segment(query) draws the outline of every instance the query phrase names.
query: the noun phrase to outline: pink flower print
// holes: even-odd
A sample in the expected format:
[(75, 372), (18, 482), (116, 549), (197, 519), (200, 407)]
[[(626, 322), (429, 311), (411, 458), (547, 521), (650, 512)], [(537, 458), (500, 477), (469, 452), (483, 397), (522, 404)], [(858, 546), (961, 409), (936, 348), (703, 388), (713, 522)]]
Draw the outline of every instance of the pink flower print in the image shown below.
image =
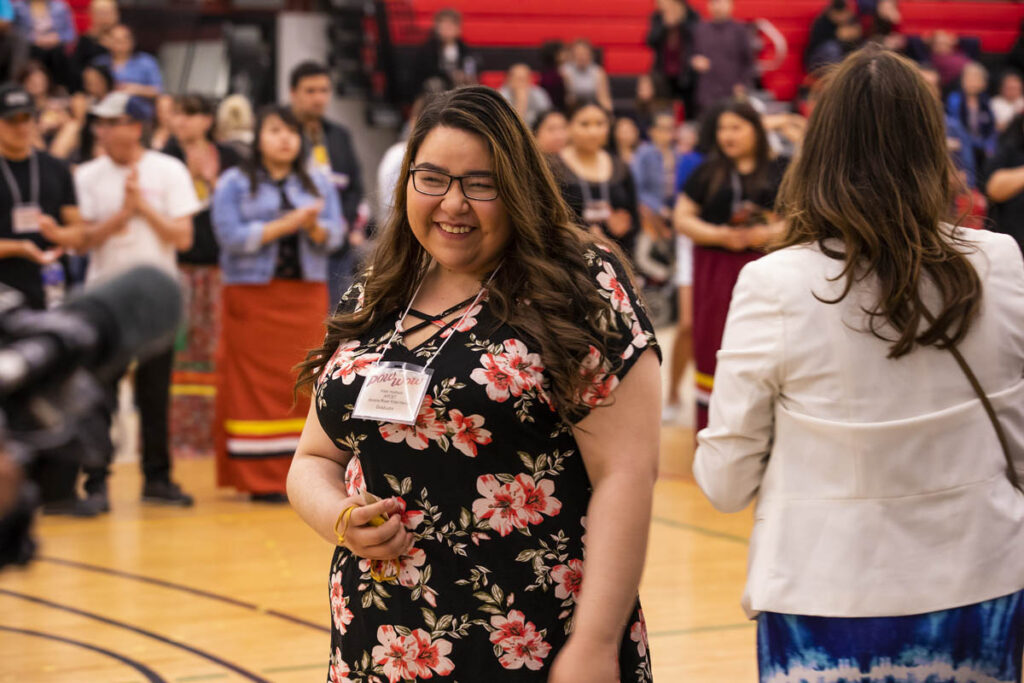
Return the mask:
[(474, 501), (472, 508), (474, 514), (481, 520), (488, 520), (491, 529), (503, 536), (510, 534), (518, 526), (517, 521), (518, 510), (524, 505), (522, 489), (518, 486), (503, 485), (495, 476), (487, 474), (479, 477), (477, 483), (478, 492), (484, 497)]
[(361, 466), (361, 462), (358, 456), (353, 456), (349, 461), (346, 467), (345, 474), (346, 493), (350, 496), (358, 495), (365, 490), (365, 481)]
[(407, 510), (405, 499), (397, 496), (398, 511), (394, 514), (399, 514), (402, 520), (403, 525), (409, 530), (414, 530), (424, 521), (425, 513), (419, 510)]
[(340, 648), (336, 648), (334, 655), (331, 658), (328, 683), (352, 683), (351, 679), (347, 677), (351, 670), (342, 658)]
[(541, 387), (543, 383), (543, 368), (539, 354), (530, 353), (524, 343), (516, 339), (508, 339), (503, 342), (505, 352), (497, 355), (489, 353), (483, 355), (481, 359), (482, 368), (475, 369), (469, 377), (479, 384), (486, 385), (486, 393), (490, 399), (497, 402), (505, 402), (510, 396), (519, 397), (525, 391)]
[(621, 284), (619, 278), (611, 264), (607, 261), (603, 261), (603, 271), (597, 275), (597, 282), (604, 290), (611, 293), (611, 302), (613, 309), (619, 312), (632, 312), (632, 308), (629, 298)]
[(551, 578), (556, 582), (555, 592), (555, 596), (560, 599), (565, 600), (571, 596), (574, 601), (578, 600), (579, 593), (582, 585), (584, 561), (573, 559), (566, 565), (558, 565), (551, 570)]
[[(426, 554), (422, 549), (414, 548), (396, 560), (375, 561), (377, 565), (376, 570), (383, 576), (397, 576), (399, 584), (407, 588), (412, 588), (418, 585), (421, 575), (420, 568), (426, 563)], [(359, 562), (359, 568), (364, 573), (370, 571), (373, 562), (362, 558)]]
[(510, 641), (524, 637), (526, 630), (525, 615), (521, 612), (517, 610), (512, 610), (507, 617), (496, 615), (491, 618), (491, 624), (495, 629), (489, 636), (492, 643), (496, 644), (504, 648), (505, 644)]
[(503, 402), (508, 400), (512, 389), (515, 385), (514, 373), (504, 363), (501, 355), (496, 356), (487, 352), (481, 358), (481, 363), (484, 367), (474, 369), (470, 376), (472, 380), (482, 385), (486, 385), (486, 392), (489, 399), (496, 402)]
[(516, 388), (511, 390), (512, 395), (518, 396), (523, 392), (540, 386), (543, 381), (543, 368), (539, 354), (529, 353), (528, 349), (524, 343), (515, 339), (509, 339), (502, 342), (506, 351), (502, 355), (507, 368), (518, 375), (518, 380), (516, 384)]
[(379, 645), (373, 647), (371, 655), (375, 663), (383, 668), (384, 673), (388, 676), (389, 683), (394, 683), (416, 678), (412, 672), (414, 660), (418, 653), (418, 649), (415, 640), (399, 636), (392, 625), (379, 626), (377, 633)]
[(421, 629), (416, 629), (405, 639), (415, 641), (418, 651), (413, 662), (412, 669), (419, 678), (431, 678), (434, 672), (442, 677), (450, 674), (454, 669), (454, 664), (447, 656), (452, 651), (452, 644), (446, 640), (440, 638), (432, 642), (428, 633)]
[(647, 652), (647, 645), (648, 639), (646, 623), (642, 610), (638, 610), (638, 621), (633, 624), (630, 630), (630, 639), (637, 643), (638, 652), (640, 657), (645, 657)]
[(432, 407), (433, 399), (426, 395), (414, 425), (407, 425), (395, 423), (384, 423), (378, 429), (386, 441), (397, 443), (405, 441), (407, 445), (416, 450), (423, 450), (428, 447), (430, 440), (436, 440), (445, 434), (445, 424), (437, 420), (436, 413)]
[(419, 568), (425, 564), (426, 558), (426, 554), (422, 549), (416, 548), (412, 548), (408, 554), (400, 557), (397, 572), (399, 585), (409, 588), (415, 587), (419, 582), (421, 575)]
[(504, 654), (498, 659), (503, 668), (513, 670), (525, 667), (530, 670), (539, 670), (543, 665), (543, 660), (550, 653), (551, 647), (536, 630), (534, 623), (525, 621), (525, 615), (517, 610), (511, 610), (507, 618), (496, 614), (491, 619), (491, 624), (496, 630), (491, 633), (490, 640), (501, 648)]
[(353, 340), (339, 346), (329, 362), (324, 374), (321, 378), (328, 377), (333, 380), (340, 378), (345, 385), (351, 384), (357, 375), (365, 375), (373, 364), (380, 358), (380, 353), (357, 353), (361, 343), (357, 340)]
[(341, 634), (345, 634), (347, 630), (347, 626), (353, 619), (353, 614), (347, 607), (348, 600), (344, 595), (341, 583), (341, 572), (339, 571), (332, 574), (330, 584), (330, 599), (334, 626)]
[(443, 340), (456, 332), (467, 332), (471, 330), (476, 326), (477, 322), (476, 316), (482, 311), (482, 304), (476, 304), (461, 321), (456, 324), (449, 327), (442, 332), (440, 336)]
[(454, 409), (448, 412), (450, 419), (447, 425), (448, 432), (453, 433), (452, 440), (454, 446), (464, 454), (470, 457), (477, 457), (477, 445), (486, 445), (492, 443), (491, 432), (482, 428), (485, 419), (479, 415), (464, 416), (460, 410)]
[(591, 383), (583, 392), (580, 399), (583, 404), (592, 407), (600, 405), (608, 398), (617, 386), (619, 381), (617, 376), (607, 373), (607, 365), (602, 363), (600, 352), (595, 347), (591, 346), (588, 355), (582, 364), (581, 371), (585, 373), (600, 367), (603, 369), (595, 374)]
[(512, 486), (518, 485), (522, 492), (522, 506), (516, 515), (520, 523), (516, 525), (524, 527), (530, 524), (540, 524), (543, 520), (542, 515), (555, 516), (560, 512), (562, 503), (552, 496), (554, 489), (554, 483), (548, 479), (537, 482), (528, 474), (520, 474), (515, 477), (515, 482)]

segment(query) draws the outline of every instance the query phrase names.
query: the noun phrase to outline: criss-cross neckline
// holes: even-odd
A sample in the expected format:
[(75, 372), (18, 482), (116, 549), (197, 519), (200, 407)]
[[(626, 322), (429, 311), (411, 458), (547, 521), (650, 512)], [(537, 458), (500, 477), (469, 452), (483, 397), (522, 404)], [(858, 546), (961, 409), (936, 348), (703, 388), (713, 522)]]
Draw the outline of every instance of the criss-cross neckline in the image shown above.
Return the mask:
[[(446, 322), (444, 318), (457, 312), (461, 312), (475, 301), (478, 293), (466, 299), (455, 304), (439, 314), (431, 315), (422, 312), (410, 307), (405, 316), (412, 315), (420, 319), (418, 323), (400, 331), (401, 339), (401, 346), (410, 352), (415, 353), (442, 335), (460, 321), (460, 315)], [(405, 341), (408, 335), (415, 333), (431, 325), (435, 325), (438, 329), (431, 335), (413, 347), (409, 347)]]

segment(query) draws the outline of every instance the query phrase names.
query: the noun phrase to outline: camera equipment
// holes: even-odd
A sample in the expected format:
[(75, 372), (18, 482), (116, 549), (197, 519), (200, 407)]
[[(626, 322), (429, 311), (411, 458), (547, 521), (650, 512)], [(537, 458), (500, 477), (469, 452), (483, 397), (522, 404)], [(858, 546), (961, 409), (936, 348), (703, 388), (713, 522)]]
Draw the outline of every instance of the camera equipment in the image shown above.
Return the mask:
[[(70, 299), (65, 305), (48, 311), (36, 311), (25, 308), (20, 293), (0, 285), (0, 448), (24, 469), (38, 458), (51, 457), (69, 443), (76, 443), (75, 458), (82, 464), (99, 461), (101, 455), (95, 445), (99, 427), (91, 417), (106, 398), (101, 383), (115, 380), (133, 358), (146, 358), (170, 346), (182, 316), (181, 290), (171, 276), (151, 265), (136, 268)], [(9, 563), (25, 564), (35, 548), (28, 533), (33, 512), (39, 501), (33, 484), (24, 483), (16, 509), (0, 519), (0, 568)]]

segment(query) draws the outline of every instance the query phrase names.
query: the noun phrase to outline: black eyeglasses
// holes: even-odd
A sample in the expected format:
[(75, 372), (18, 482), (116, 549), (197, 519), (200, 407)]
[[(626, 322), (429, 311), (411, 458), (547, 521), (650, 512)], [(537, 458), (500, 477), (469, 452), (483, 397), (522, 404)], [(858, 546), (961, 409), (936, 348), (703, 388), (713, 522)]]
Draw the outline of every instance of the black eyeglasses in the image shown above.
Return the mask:
[(431, 169), (413, 168), (409, 170), (413, 180), (414, 189), (419, 193), (430, 196), (443, 196), (447, 194), (453, 181), (458, 181), (463, 194), (467, 199), (479, 201), (492, 201), (498, 198), (498, 189), (492, 175), (472, 174), (457, 176)]

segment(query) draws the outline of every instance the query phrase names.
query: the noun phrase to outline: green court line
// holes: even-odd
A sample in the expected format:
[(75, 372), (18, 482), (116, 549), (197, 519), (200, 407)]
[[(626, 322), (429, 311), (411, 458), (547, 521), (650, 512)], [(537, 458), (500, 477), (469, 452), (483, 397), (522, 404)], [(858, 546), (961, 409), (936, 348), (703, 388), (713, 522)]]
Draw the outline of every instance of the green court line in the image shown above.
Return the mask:
[(740, 623), (720, 625), (713, 625), (666, 631), (653, 632), (649, 633), (649, 638), (653, 638), (677, 636), (713, 632), (735, 630), (752, 628), (756, 625), (754, 621)]
[(653, 517), (652, 521), (656, 523), (675, 528), (690, 531), (710, 537), (747, 545), (749, 541), (748, 538), (741, 536), (718, 531), (662, 517)]
[(228, 675), (224, 673), (212, 673), (214, 674), (198, 675), (176, 678), (177, 683), (184, 683), (198, 681), (202, 681), (222, 679), (228, 677)]
[(266, 674), (295, 672), (300, 671), (326, 669), (327, 667), (327, 662), (323, 662), (315, 664), (300, 665), (263, 669), (262, 673)]

